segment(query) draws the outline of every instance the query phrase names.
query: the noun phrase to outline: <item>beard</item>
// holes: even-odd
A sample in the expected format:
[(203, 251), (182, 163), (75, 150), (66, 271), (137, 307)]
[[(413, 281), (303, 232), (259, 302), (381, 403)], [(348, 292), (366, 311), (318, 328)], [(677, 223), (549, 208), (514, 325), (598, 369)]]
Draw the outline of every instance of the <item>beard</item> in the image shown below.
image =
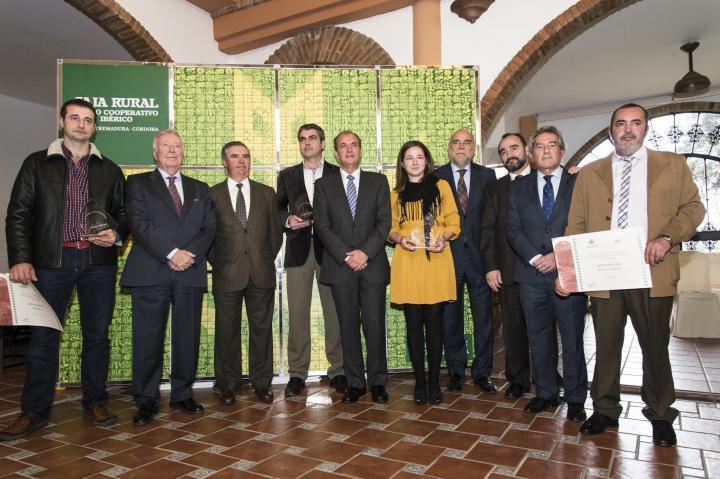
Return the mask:
[(520, 159), (519, 157), (508, 157), (504, 166), (508, 172), (513, 173), (520, 170), (524, 168), (527, 162), (527, 158)]

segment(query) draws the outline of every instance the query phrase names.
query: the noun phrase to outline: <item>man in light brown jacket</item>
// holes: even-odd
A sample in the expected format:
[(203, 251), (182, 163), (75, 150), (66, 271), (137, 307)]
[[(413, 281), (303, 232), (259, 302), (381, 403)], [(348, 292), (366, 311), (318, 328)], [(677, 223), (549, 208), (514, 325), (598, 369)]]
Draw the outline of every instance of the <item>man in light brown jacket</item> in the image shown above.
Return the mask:
[[(609, 133), (616, 150), (613, 154), (582, 168), (575, 185), (565, 234), (569, 235), (629, 227), (641, 227), (648, 233), (644, 259), (650, 265), (653, 288), (590, 292), (597, 350), (596, 363), (591, 390), (594, 413), (580, 428), (584, 435), (600, 434), (608, 427), (617, 427), (622, 408), (620, 404), (620, 368), (624, 329), (629, 314), (643, 352), (643, 373), (642, 398), (646, 405), (642, 412), (653, 425), (653, 440), (656, 445), (671, 446), (677, 443), (672, 424), (679, 412), (671, 406), (675, 399), (674, 387), (668, 351), (669, 335), (669, 319), (679, 274), (678, 254), (681, 242), (693, 236), (705, 213), (685, 158), (677, 154), (654, 151), (644, 147), (643, 142), (648, 130), (648, 114), (644, 108), (635, 104), (625, 104), (613, 112)], [(556, 281), (556, 289), (559, 295), (566, 294)]]

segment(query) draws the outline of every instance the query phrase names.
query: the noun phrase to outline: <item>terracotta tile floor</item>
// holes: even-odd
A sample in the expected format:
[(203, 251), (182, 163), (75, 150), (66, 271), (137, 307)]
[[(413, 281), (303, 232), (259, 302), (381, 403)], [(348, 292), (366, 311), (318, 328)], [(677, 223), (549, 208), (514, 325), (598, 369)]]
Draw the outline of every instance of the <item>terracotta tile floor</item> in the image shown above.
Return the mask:
[[(75, 478), (85, 477), (160, 478), (268, 478), (409, 478), (430, 477), (460, 479), (524, 477), (531, 478), (640, 478), (720, 478), (720, 341), (690, 341), (673, 338), (670, 345), (679, 399), (674, 405), (682, 411), (676, 423), (678, 447), (661, 449), (652, 444), (650, 424), (641, 415), (642, 403), (637, 393), (623, 393), (624, 412), (617, 431), (587, 438), (578, 434), (580, 424), (565, 421), (565, 405), (534, 417), (521, 411), (530, 396), (514, 401), (505, 400), (503, 394), (487, 395), (470, 382), (460, 394), (445, 393), (441, 406), (416, 406), (412, 401), (413, 382), (410, 373), (392, 374), (388, 383), (390, 402), (382, 405), (371, 403), (368, 395), (355, 405), (343, 405), (325, 382), (308, 384), (306, 394), (284, 401), (282, 385), (275, 386), (275, 401), (271, 406), (256, 402), (249, 388), (244, 387), (235, 406), (221, 406), (210, 389), (197, 389), (194, 396), (207, 407), (203, 416), (190, 416), (169, 409), (165, 392), (158, 419), (141, 429), (131, 425), (135, 410), (127, 386), (112, 386), (110, 406), (121, 419), (111, 428), (97, 428), (81, 418), (78, 388), (68, 388), (58, 393), (49, 426), (17, 441), (0, 443), (0, 477)], [(0, 380), (0, 402), (9, 406), (0, 410), (0, 427), (14, 420), (24, 373), (20, 366), (5, 370)], [(639, 349), (630, 326), (626, 336), (623, 380), (630, 392), (642, 377)], [(503, 357), (501, 338), (497, 338), (495, 384), (501, 384)], [(587, 328), (586, 347), (590, 375), (594, 365), (592, 329)]]

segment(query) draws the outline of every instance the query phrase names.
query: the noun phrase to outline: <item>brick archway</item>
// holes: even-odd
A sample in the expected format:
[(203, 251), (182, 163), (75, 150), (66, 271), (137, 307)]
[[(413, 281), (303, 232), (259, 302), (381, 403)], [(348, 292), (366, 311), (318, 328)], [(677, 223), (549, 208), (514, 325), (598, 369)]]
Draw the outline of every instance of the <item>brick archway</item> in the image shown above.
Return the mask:
[(636, 3), (641, 0), (580, 0), (565, 11), (544, 27), (513, 57), (496, 78), (481, 100), (481, 123), (483, 143), (485, 142), (505, 108), (536, 71), (553, 55), (579, 35), (617, 11)]
[(326, 26), (320, 28), (304, 31), (288, 40), (266, 60), (264, 64), (293, 64), (352, 65), (394, 65), (395, 63), (388, 53), (376, 42), (371, 38), (353, 30), (342, 27)]
[(172, 58), (139, 22), (128, 12), (114, 0), (64, 0), (87, 16), (107, 32), (127, 50), (135, 60), (153, 62), (172, 62)]

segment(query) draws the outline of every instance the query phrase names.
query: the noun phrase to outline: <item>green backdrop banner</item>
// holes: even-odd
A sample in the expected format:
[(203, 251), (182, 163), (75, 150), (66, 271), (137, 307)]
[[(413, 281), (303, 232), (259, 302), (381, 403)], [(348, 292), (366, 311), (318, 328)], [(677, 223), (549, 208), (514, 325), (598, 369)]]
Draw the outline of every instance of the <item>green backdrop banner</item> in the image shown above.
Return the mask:
[(121, 64), (93, 64), (64, 62), (60, 64), (61, 74), (61, 94), (59, 105), (72, 98), (80, 97), (92, 103), (97, 111), (97, 133), (94, 141), (102, 153), (120, 165), (153, 165), (153, 160), (149, 146), (154, 135), (169, 126), (169, 92), (168, 67), (163, 65)]
[[(161, 98), (172, 90), (172, 106), (169, 121), (183, 138), (185, 157), (183, 173), (212, 185), (224, 180), (226, 176), (220, 161), (220, 149), (227, 141), (240, 140), (249, 146), (252, 157), (251, 178), (274, 188), (279, 170), (301, 161), (296, 136), (298, 127), (305, 123), (317, 123), (324, 128), (326, 135), (325, 159), (334, 162), (332, 139), (340, 131), (351, 128), (362, 138), (362, 168), (385, 173), (392, 189), (394, 183), (396, 155), (401, 145), (409, 139), (420, 139), (428, 145), (438, 165), (446, 162), (449, 136), (458, 128), (477, 131), (477, 69), (465, 67), (430, 68), (416, 67), (382, 68), (276, 67), (73, 64), (66, 62), (61, 67), (63, 95), (107, 98), (120, 97), (112, 85), (134, 84), (133, 98), (158, 98), (155, 104), (167, 109)], [(109, 380), (127, 380), (131, 378), (131, 342), (132, 326), (129, 295), (119, 289), (110, 333), (111, 349)], [(151, 145), (152, 133), (141, 135), (131, 131), (117, 137), (117, 154), (110, 150), (115, 132), (99, 129), (96, 143), (111, 159), (124, 166), (126, 176), (152, 168)], [(81, 340), (78, 306), (74, 300), (68, 312), (61, 350), (60, 382), (79, 383)], [(275, 373), (287, 371), (286, 357), (288, 308), (282, 249), (278, 258), (278, 284), (273, 325)], [(388, 366), (393, 369), (410, 367), (403, 313), (387, 301), (387, 346)], [(214, 373), (214, 300), (209, 292), (203, 302), (198, 377), (212, 377)], [(314, 288), (311, 315), (311, 371), (322, 372), (328, 367), (324, 352), (324, 322), (317, 289)], [(472, 322), (466, 298), (465, 330), (470, 356), (472, 352)], [(247, 365), (248, 337), (247, 320), (242, 316), (242, 344), (243, 364)], [(171, 350), (166, 336), (166, 352), (163, 376), (167, 378)], [(126, 243), (119, 262), (120, 272), (131, 245)], [(137, 151), (127, 160), (125, 142)], [(80, 85), (87, 85), (66, 91), (65, 85)], [(387, 247), (388, 256), (392, 259), (393, 248)], [(142, 85), (152, 85), (152, 91), (143, 89)]]

